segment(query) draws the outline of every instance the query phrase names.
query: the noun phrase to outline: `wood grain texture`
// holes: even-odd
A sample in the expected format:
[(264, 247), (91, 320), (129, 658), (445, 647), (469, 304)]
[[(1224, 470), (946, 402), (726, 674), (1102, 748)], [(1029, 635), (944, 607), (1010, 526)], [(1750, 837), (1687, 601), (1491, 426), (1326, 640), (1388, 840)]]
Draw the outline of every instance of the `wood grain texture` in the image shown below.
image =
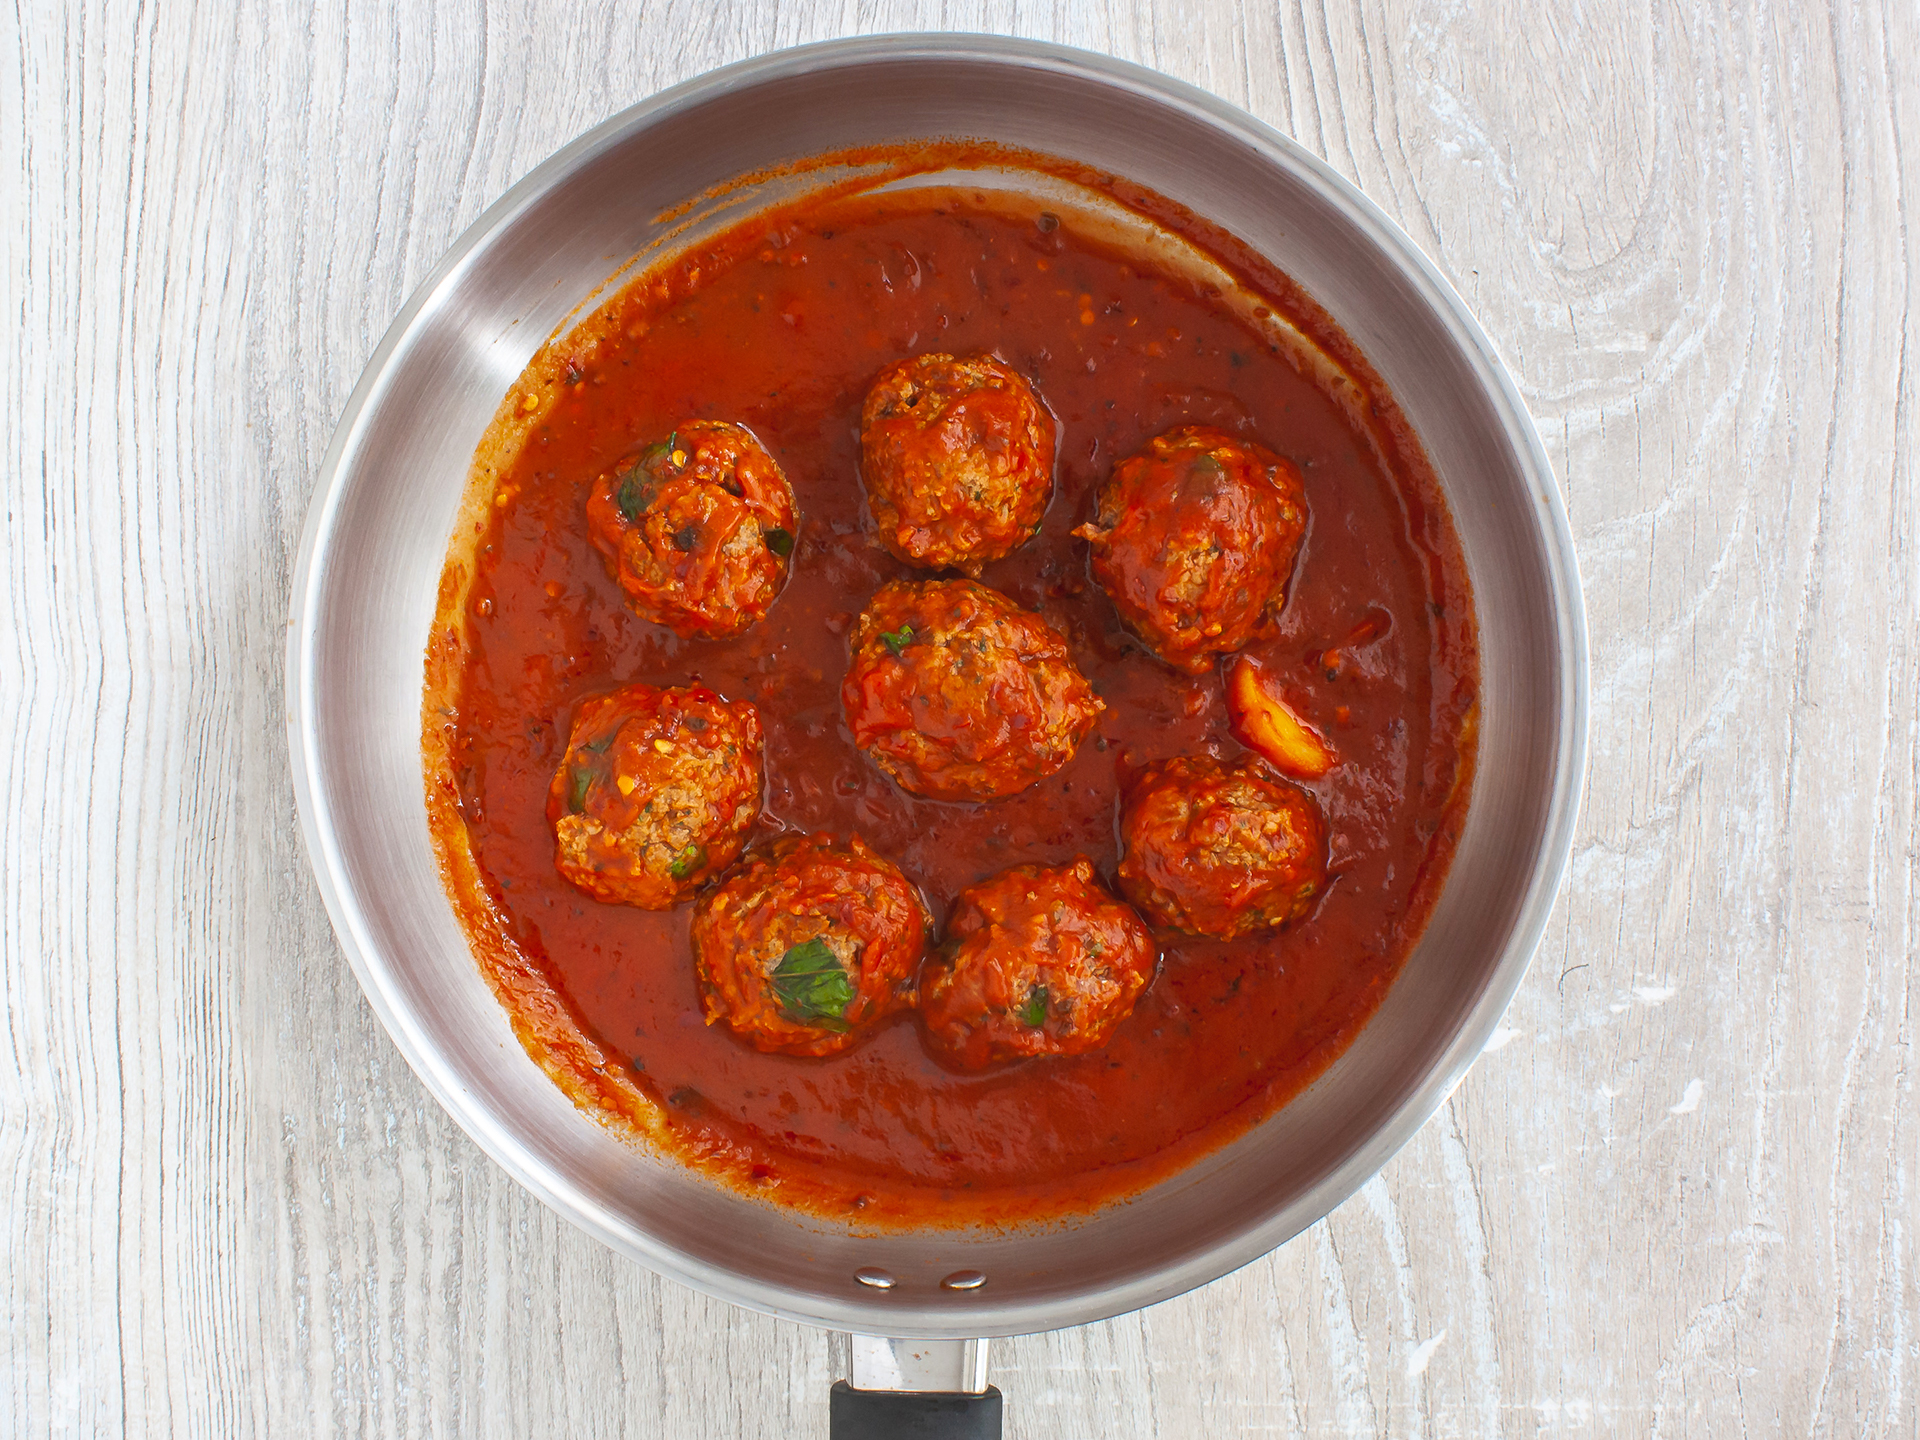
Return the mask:
[(1450, 1104), (1380, 1176), (1323, 1224), (1231, 1278), (1137, 1316), (996, 1347), (1012, 1436), (1913, 1434), (1920, 1425), (1920, 1131), (1913, 1090), (1920, 702), (1910, 238), (1920, 23), (1911, 4), (1581, 0), (1108, 0), (1104, 3), (394, 3), (101, 3), (14, 8), (0, 23), (0, 194), (5, 195), (4, 528), (0, 530), (0, 978), (0, 1269), (6, 1288), (0, 1435), (824, 1436), (830, 1338), (713, 1303), (602, 1252), (509, 1182), (431, 1103), (378, 1028), (338, 953), (299, 845), (282, 732), (282, 644), (293, 547), (329, 432), (382, 330), (439, 253), (510, 182), (579, 131), (679, 78), (770, 48), (847, 33), (935, 27), (1017, 32), (1113, 52), (1206, 86), (1300, 138), (1396, 216), (1469, 300), (1519, 379), (1562, 477), (1580, 545), (1594, 645), (1593, 763), (1568, 891), (1507, 1024)]

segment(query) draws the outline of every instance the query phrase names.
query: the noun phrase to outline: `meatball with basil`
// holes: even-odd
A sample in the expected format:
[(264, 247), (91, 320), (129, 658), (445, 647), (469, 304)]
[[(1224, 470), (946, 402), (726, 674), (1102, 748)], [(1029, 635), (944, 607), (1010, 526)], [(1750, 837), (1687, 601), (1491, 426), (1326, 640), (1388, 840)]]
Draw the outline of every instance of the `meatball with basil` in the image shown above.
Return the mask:
[(1307, 509), (1299, 469), (1263, 446), (1209, 427), (1182, 427), (1152, 440), (1144, 451), (1117, 464), (1098, 494), (1094, 520), (1075, 532), (1092, 544), (1092, 571), (1128, 627), (1166, 663), (1188, 673), (1201, 674), (1221, 655), (1241, 650), (1266, 615), (1282, 604), (1306, 527)]
[(1181, 757), (1149, 766), (1127, 788), (1121, 819), (1123, 854), (1117, 871), (1120, 889), (1144, 917), (1156, 925), (1201, 936), (1229, 939), (1288, 924), (1306, 914), (1326, 885), (1328, 849), (1326, 824), (1312, 794), (1270, 773), (1258, 759), (1248, 755), (1231, 764), (1205, 757)]
[(766, 614), (787, 578), (797, 522), (792, 489), (777, 463), (747, 428), (729, 421), (688, 421), (599, 477), (588, 494), (587, 511), (590, 537), (635, 613), (689, 638), (723, 639), (735, 636)]
[(745, 862), (701, 900), (694, 913), (691, 942), (707, 1023), (722, 1022), (760, 1051), (807, 1056), (826, 1056), (848, 1048), (888, 1016), (914, 1004), (916, 975), (932, 924), (920, 892), (901, 872), (857, 837), (789, 836), (749, 855)]
[(842, 688), (843, 707), (856, 744), (907, 791), (940, 800), (986, 800), (1015, 794), (1060, 769), (1072, 756), (1104, 707), (1070, 656), (1064, 640), (1043, 618), (973, 580), (891, 582), (878, 591), (855, 627), (852, 662)]
[(1006, 870), (964, 891), (957, 899), (944, 943), (927, 963), (921, 981), (921, 1003), (927, 1034), (940, 1055), (962, 1069), (978, 1069), (999, 1061), (1083, 1053), (1104, 1045), (1151, 981), (1159, 955), (1146, 926), (1132, 908), (1105, 891), (1087, 858), (1065, 866), (1023, 865)]
[(663, 689), (638, 683), (580, 704), (564, 757), (549, 791), (548, 814), (556, 835), (556, 865), (563, 877), (599, 900), (667, 910), (736, 860), (761, 809), (764, 743), (758, 714), (750, 703), (728, 701), (705, 687)]
[(961, 358), (933, 352), (890, 364), (875, 380), (862, 407), (861, 470), (881, 542), (900, 559), (928, 569), (955, 568), (971, 575), (1025, 543), (1037, 530), (1052, 493), (1056, 427), (1034, 390), (1016, 371), (992, 356)]

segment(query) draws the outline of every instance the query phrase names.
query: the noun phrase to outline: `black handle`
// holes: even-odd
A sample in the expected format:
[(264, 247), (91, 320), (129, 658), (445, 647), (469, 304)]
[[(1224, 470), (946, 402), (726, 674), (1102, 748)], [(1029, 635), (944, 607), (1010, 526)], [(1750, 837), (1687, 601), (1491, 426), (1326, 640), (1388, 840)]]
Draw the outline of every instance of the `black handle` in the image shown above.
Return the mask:
[(992, 1386), (980, 1394), (941, 1392), (903, 1392), (854, 1389), (849, 1383), (836, 1381), (831, 1393), (831, 1440), (1002, 1440), (1002, 1394)]

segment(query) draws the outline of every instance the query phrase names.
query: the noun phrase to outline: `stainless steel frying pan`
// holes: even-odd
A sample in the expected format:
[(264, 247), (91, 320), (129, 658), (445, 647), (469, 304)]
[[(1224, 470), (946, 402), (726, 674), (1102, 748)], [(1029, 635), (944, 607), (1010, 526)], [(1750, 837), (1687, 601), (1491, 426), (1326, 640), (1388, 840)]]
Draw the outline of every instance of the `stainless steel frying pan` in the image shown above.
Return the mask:
[[(865, 1336), (854, 1344), (854, 1388), (835, 1393), (835, 1434), (997, 1434), (998, 1397), (985, 1392), (985, 1338), (1089, 1322), (1179, 1294), (1259, 1257), (1330, 1212), (1407, 1141), (1457, 1084), (1501, 1016), (1542, 931), (1568, 853), (1584, 755), (1587, 675), (1583, 616), (1568, 526), (1545, 454), (1512, 381), (1455, 292), (1400, 230), (1327, 166), (1256, 120), (1188, 86), (1108, 58), (1027, 42), (971, 37), (909, 36), (834, 42), (738, 64), (667, 91), (581, 137), (522, 180), (462, 237), (396, 319), (352, 396), (317, 480), (291, 600), (287, 712), (296, 785), (310, 857), (343, 947), (373, 1007), (427, 1088), (495, 1160), (553, 1208), (614, 1249), (701, 1291), (757, 1310)], [(475, 447), (505, 392), (539, 345), (663, 231), (657, 216), (720, 183), (798, 157), (924, 137), (980, 137), (1080, 161), (1147, 186), (1219, 224), (1290, 272), (1368, 354), (1423, 440), (1448, 496), (1474, 586), (1484, 663), (1479, 767), (1464, 837), (1429, 928), (1374, 1020), (1317, 1084), (1237, 1142), (1126, 1204), (1045, 1233), (858, 1235), (726, 1193), (674, 1163), (642, 1152), (572, 1105), (518, 1046), (446, 900), (428, 839), (418, 736), (423, 654), (448, 538)], [(815, 179), (751, 185), (706, 225), (726, 223)]]

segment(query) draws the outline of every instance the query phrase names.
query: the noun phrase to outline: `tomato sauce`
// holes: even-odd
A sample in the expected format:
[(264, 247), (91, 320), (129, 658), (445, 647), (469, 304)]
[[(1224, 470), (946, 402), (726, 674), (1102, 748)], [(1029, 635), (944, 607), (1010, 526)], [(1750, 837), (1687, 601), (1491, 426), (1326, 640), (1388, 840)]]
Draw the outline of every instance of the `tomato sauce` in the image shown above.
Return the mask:
[[(522, 388), (543, 410), (491, 482), (493, 502), (448, 573), (459, 612), (435, 638), (442, 696), (428, 686), (429, 773), (442, 844), (470, 857), (471, 886), (452, 885), (479, 952), (531, 1049), (571, 1093), (724, 1182), (805, 1209), (877, 1226), (1012, 1223), (1075, 1211), (1134, 1192), (1236, 1135), (1296, 1094), (1337, 1056), (1378, 1004), (1424, 924), (1463, 817), (1477, 675), (1470, 595), (1438, 490), (1404, 427), (1357, 428), (1351, 398), (1332, 395), (1217, 290), (1005, 194), (930, 189), (840, 198), (784, 213), (659, 274), (642, 275), (535, 364)], [(1125, 634), (1072, 534), (1112, 464), (1180, 424), (1209, 424), (1262, 442), (1301, 466), (1312, 519), (1287, 606), (1249, 648), (1290, 705), (1332, 741), (1341, 763), (1313, 782), (1331, 831), (1331, 884), (1312, 914), (1287, 930), (1227, 943), (1163, 937), (1159, 975), (1103, 1050), (962, 1076), (930, 1057), (911, 1011), (848, 1053), (822, 1060), (762, 1054), (702, 1018), (688, 945), (690, 905), (663, 914), (593, 901), (557, 875), (546, 798), (577, 704), (620, 683), (701, 684), (761, 708), (769, 779), (760, 831), (856, 831), (922, 886), (938, 922), (961, 889), (1012, 864), (1089, 858), (1112, 881), (1120, 787), (1132, 768), (1176, 753), (1236, 754), (1219, 673), (1179, 675)], [(883, 581), (913, 573), (874, 540), (857, 471), (860, 402), (883, 364), (925, 350), (995, 353), (1031, 379), (1060, 424), (1056, 489), (1040, 534), (981, 579), (1054, 622), (1107, 706), (1094, 733), (1062, 771), (1019, 795), (983, 806), (918, 800), (891, 784), (851, 743), (838, 698), (853, 620)], [(586, 488), (604, 468), (688, 418), (732, 419), (751, 427), (790, 477), (801, 514), (791, 580), (766, 619), (732, 642), (687, 641), (632, 614), (585, 535)]]

